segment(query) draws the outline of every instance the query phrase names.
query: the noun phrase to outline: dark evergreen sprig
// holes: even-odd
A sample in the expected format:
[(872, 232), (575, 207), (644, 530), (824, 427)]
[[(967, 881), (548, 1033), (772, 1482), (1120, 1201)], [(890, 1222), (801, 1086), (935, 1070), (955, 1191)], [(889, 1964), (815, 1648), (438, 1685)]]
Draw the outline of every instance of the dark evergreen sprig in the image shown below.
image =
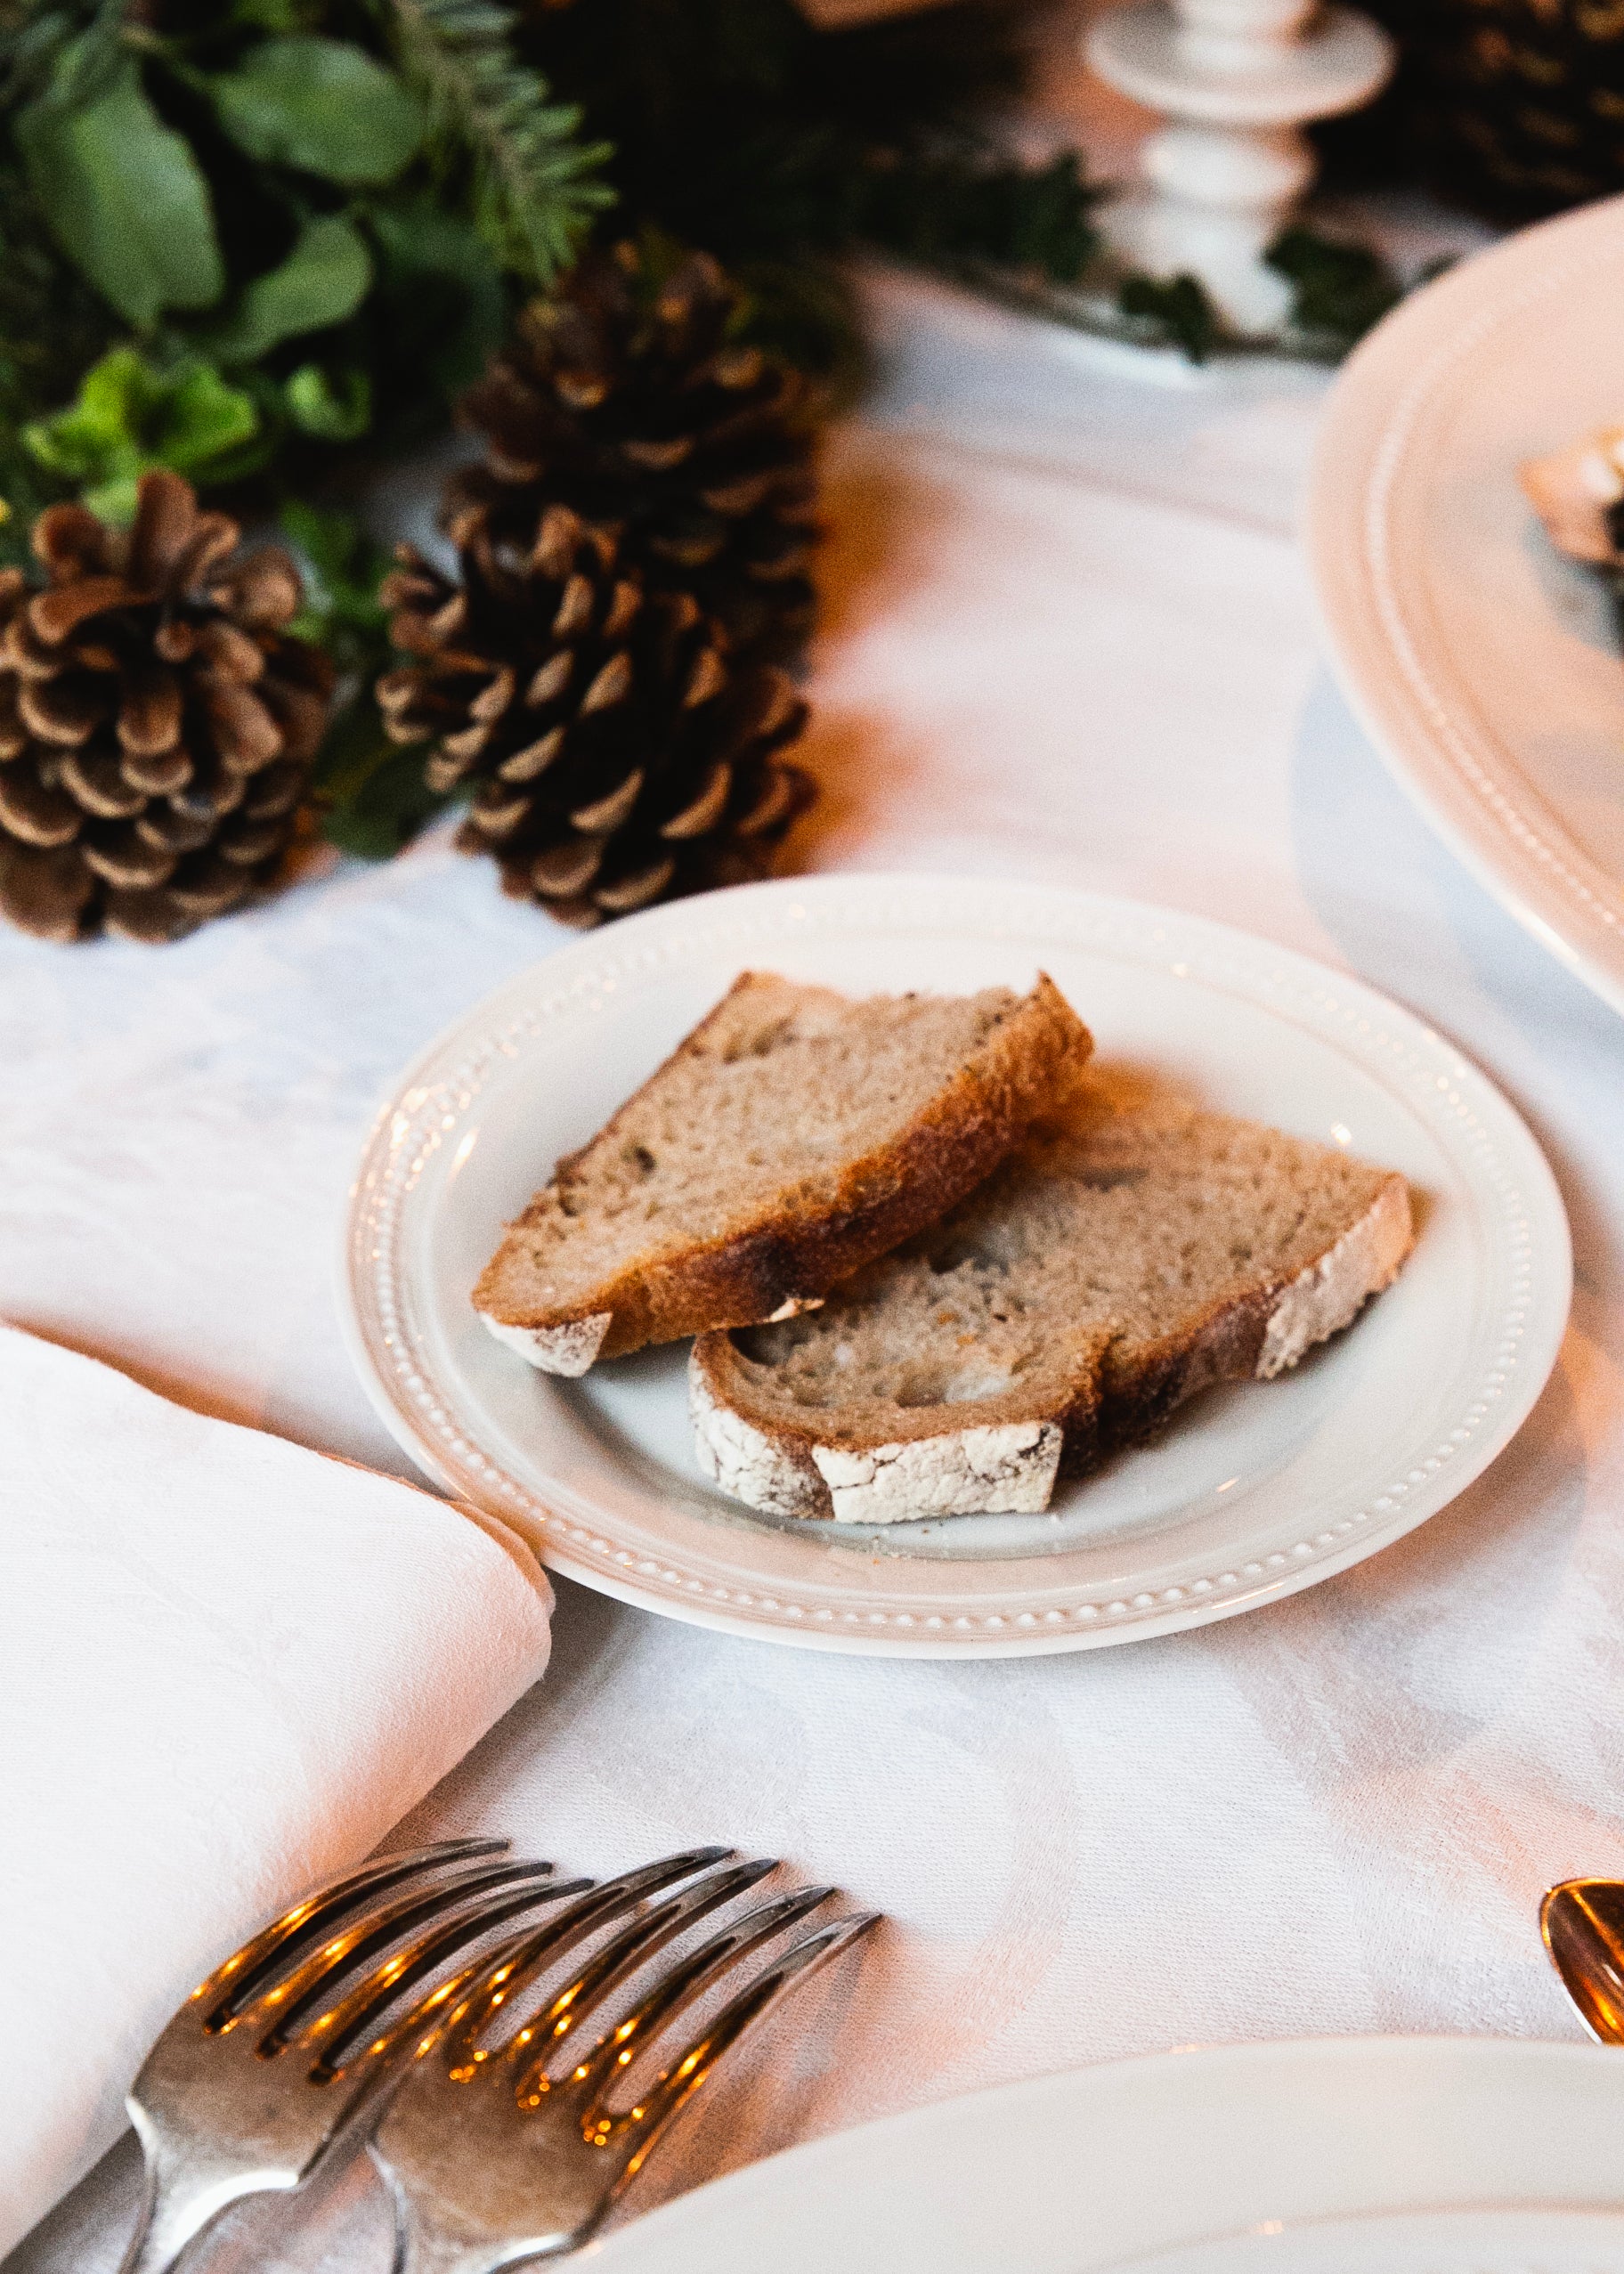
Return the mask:
[(1182, 272), (1163, 280), (1143, 273), (1128, 274), (1121, 282), (1116, 297), (1119, 310), (1149, 344), (1177, 345), (1191, 362), (1205, 363), (1224, 339), (1224, 329), (1219, 311), (1201, 281), (1191, 273)]
[(1324, 344), (1333, 355), (1345, 353), (1401, 298), (1405, 286), (1389, 262), (1368, 247), (1327, 237), (1301, 225), (1286, 229), (1270, 247), (1265, 256), (1268, 264), (1289, 281), (1294, 292), (1289, 321), (1295, 330)]
[(399, 67), (428, 106), (434, 146), (443, 164), (473, 166), (474, 215), (501, 264), (533, 285), (546, 287), (570, 263), (594, 215), (613, 200), (598, 171), (609, 152), (605, 143), (583, 144), (576, 138), (581, 115), (575, 106), (552, 102), (546, 80), (516, 59), (512, 44), (515, 12), (491, 0), (386, 0), (386, 16)]
[(1090, 215), (1100, 191), (1084, 180), (1076, 153), (1064, 151), (1041, 168), (991, 160), (979, 150), (951, 149), (873, 170), (860, 223), (870, 241), (908, 260), (950, 271), (972, 270), (982, 264), (1036, 274), (1052, 284), (1069, 285), (1079, 280), (1099, 240)]

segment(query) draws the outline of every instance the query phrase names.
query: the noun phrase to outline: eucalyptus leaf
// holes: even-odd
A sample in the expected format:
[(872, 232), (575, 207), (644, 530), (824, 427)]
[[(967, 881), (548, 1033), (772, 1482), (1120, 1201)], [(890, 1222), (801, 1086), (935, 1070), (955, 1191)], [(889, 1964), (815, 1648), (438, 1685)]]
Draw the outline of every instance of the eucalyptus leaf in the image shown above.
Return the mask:
[(373, 276), (371, 258), (361, 233), (346, 220), (335, 215), (308, 222), (288, 256), (275, 268), (247, 283), (225, 320), (195, 335), (197, 344), (216, 361), (227, 364), (256, 361), (282, 341), (345, 321), (363, 301)]
[[(186, 140), (164, 125), (144, 93), (134, 61), (126, 58), (93, 102), (78, 103), (61, 98), (54, 88), (23, 110), (14, 121), (14, 137), (32, 189), (50, 227), (69, 256), (108, 302), (136, 329), (150, 330), (166, 309), (196, 310), (214, 305), (224, 291), (225, 276), (207, 185)], [(57, 86), (73, 79), (73, 49), (68, 50), (59, 69)]]
[(239, 148), (260, 161), (283, 165), (345, 185), (378, 185), (393, 180), (416, 155), (427, 124), (423, 108), (397, 76), (353, 44), (311, 35), (267, 38), (248, 50), (238, 69), (207, 81), (222, 127)]

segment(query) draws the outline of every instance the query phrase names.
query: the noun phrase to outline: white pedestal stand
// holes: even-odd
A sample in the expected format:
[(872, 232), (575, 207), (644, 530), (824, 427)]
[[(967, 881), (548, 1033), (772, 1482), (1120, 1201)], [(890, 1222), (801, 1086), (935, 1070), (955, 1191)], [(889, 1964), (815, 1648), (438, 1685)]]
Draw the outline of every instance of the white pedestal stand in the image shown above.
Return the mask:
[(1376, 24), (1352, 7), (1295, 0), (1139, 0), (1098, 17), (1084, 37), (1084, 58), (1106, 83), (1170, 118), (1144, 146), (1142, 163), (1150, 187), (1114, 200), (1100, 217), (1111, 243), (1133, 265), (1163, 277), (1187, 271), (1198, 275), (1230, 321), (1247, 332), (1268, 330), (1281, 321), (1290, 289), (1259, 257), (1312, 178), (1316, 164), (1302, 125), (1359, 108), (1382, 87), (1393, 69), (1393, 42)]

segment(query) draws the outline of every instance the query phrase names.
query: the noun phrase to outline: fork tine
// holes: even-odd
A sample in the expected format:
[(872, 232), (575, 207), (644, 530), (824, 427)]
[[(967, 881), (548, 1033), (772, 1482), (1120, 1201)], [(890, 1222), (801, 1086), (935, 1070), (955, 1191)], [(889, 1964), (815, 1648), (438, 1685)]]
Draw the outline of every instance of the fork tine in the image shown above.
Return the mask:
[(778, 1867), (776, 1859), (759, 1859), (709, 1872), (689, 1888), (634, 1920), (600, 1950), (556, 1996), (542, 2014), (518, 2032), (507, 2053), (509, 2059), (532, 2056), (516, 2089), (522, 2104), (538, 2091), (545, 2066), (559, 2042), (592, 2013), (613, 1989), (686, 1928), (754, 1885)]
[[(460, 1949), (529, 1911), (565, 1899), (589, 1886), (591, 1882), (548, 1880), (512, 1886), (494, 1896), (481, 1894), (468, 1910), (451, 1913), (411, 1943), (395, 1952), (303, 2033), (303, 2045), (321, 2047), (311, 2077), (318, 2083), (342, 2071), (350, 2052), (397, 2000), (434, 1974)], [(422, 2026), (418, 2007), (411, 2008), (366, 2049), (378, 2056)], [(462, 1980), (482, 1962), (462, 1971)]]
[(837, 1890), (832, 1886), (816, 1886), (776, 1897), (749, 1912), (663, 1972), (639, 2003), (610, 2031), (575, 2071), (576, 2082), (592, 2086), (593, 2097), (582, 2120), (585, 2130), (595, 2131), (603, 2111), (603, 2100), (615, 2074), (629, 2067), (643, 2043), (649, 2042), (709, 1986), (758, 1949), (812, 1913)]
[(649, 2091), (645, 2100), (613, 2126), (623, 2136), (636, 2136), (636, 2146), (622, 2169), (621, 2184), (637, 2174), (664, 2128), (709, 2076), (718, 2062), (775, 2008), (779, 2002), (840, 1953), (878, 1924), (882, 1914), (869, 1913), (834, 1921), (808, 1935), (768, 1964), (712, 2021)]
[(448, 2057), (454, 2065), (462, 2059), (483, 2060), (475, 2045), (503, 2004), (510, 2002), (533, 1977), (591, 1933), (643, 1899), (709, 1865), (729, 1858), (732, 1849), (712, 1846), (684, 1851), (629, 1871), (596, 1886), (566, 1911), (493, 1957), (483, 1978), (472, 1982), (460, 2010), (448, 2021)]
[(314, 2005), (332, 1995), (399, 1939), (460, 1903), (507, 1884), (551, 1874), (552, 1864), (524, 1861), (483, 1861), (462, 1866), (427, 1885), (414, 1884), (376, 1910), (368, 1912), (318, 1947), (286, 1978), (278, 1981), (235, 2016), (233, 2025), (264, 2032), (257, 2049), (268, 2057), (282, 2050)]
[(211, 2006), (205, 2026), (220, 2026), (296, 1947), (320, 1936), (365, 1897), (379, 1895), (402, 1880), (449, 1863), (504, 1851), (508, 1844), (503, 1840), (468, 1839), (443, 1842), (381, 1857), (353, 1872), (319, 1884), (258, 1932), (196, 1987), (191, 2002)]

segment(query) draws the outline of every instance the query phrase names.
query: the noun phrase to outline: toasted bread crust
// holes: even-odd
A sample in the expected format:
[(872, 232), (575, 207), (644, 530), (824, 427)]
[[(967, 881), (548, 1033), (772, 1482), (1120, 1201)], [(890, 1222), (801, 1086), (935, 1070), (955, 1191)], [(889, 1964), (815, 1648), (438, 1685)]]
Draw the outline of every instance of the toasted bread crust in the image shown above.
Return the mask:
[[(526, 1354), (548, 1371), (548, 1336), (611, 1314), (594, 1356), (609, 1359), (658, 1342), (766, 1321), (789, 1303), (805, 1307), (862, 1265), (936, 1222), (998, 1165), (1037, 1119), (1063, 1099), (1092, 1047), (1092, 1038), (1051, 979), (1042, 973), (1031, 993), (1018, 1002), (969, 1061), (895, 1141), (846, 1164), (823, 1206), (782, 1211), (680, 1251), (629, 1265), (571, 1304), (548, 1308), (518, 1305), (505, 1295), (503, 1265), (511, 1244), (540, 1213), (542, 1195), (516, 1221), (474, 1290), (474, 1304), (492, 1326), (531, 1330), (539, 1339)], [(559, 1161), (549, 1191), (564, 1182), (589, 1150), (615, 1141), (635, 1099), (621, 1109), (587, 1148)], [(749, 978), (747, 974), (640, 1090), (638, 1098), (702, 1035)]]
[[(1292, 1365), (1303, 1347), (1347, 1324), (1367, 1298), (1392, 1282), (1412, 1244), (1410, 1206), (1403, 1178), (1387, 1177), (1362, 1217), (1303, 1269), (1212, 1306), (1203, 1317), (1138, 1353), (1132, 1367), (1114, 1362), (1109, 1337), (1090, 1340), (1020, 1390), (956, 1404), (905, 1409), (878, 1402), (792, 1410), (759, 1391), (748, 1363), (725, 1332), (699, 1338), (690, 1360), (690, 1405), (701, 1466), (723, 1489), (773, 1513), (873, 1523), (931, 1510), (894, 1511), (881, 1494), (831, 1485), (849, 1456), (938, 1445), (942, 1469), (949, 1470), (970, 1440), (1058, 1424), (1062, 1435), (1058, 1466), (1049, 1465), (1049, 1481), (1081, 1476), (1115, 1451), (1153, 1436), (1184, 1401), (1220, 1381), (1269, 1377), (1271, 1327), (1306, 1294), (1317, 1295), (1342, 1259), (1342, 1283), (1318, 1306), (1311, 1331), (1280, 1362)], [(1019, 1480), (987, 1514), (1046, 1506), (1021, 1496)], [(1034, 1439), (1028, 1462), (1036, 1467), (1045, 1451)], [(759, 1484), (763, 1498), (751, 1499), (748, 1487)]]

